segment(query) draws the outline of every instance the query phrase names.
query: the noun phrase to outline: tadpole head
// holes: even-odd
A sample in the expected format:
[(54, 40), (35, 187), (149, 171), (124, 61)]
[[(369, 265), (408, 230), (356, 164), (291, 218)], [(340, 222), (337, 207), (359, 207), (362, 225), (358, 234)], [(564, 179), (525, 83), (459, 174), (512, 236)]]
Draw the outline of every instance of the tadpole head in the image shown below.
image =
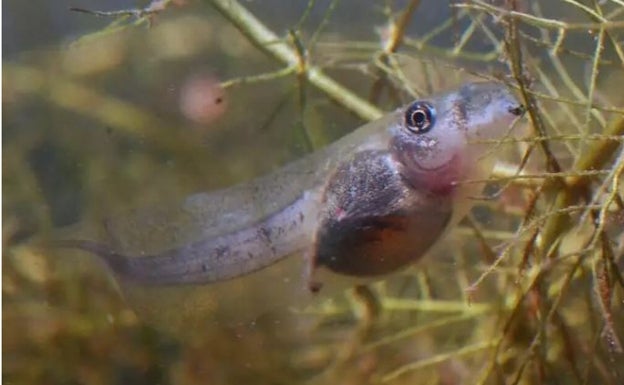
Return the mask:
[(402, 172), (414, 187), (430, 189), (435, 192), (448, 192), (453, 190), (458, 181), (471, 177), (470, 173), (476, 168), (472, 164), (486, 148), (482, 145), (474, 145), (475, 142), (486, 142), (504, 137), (516, 119), (523, 114), (525, 109), (505, 85), (491, 82), (467, 83), (457, 90), (422, 100), (416, 100), (402, 109), (399, 121), (392, 129), (391, 150), (395, 158), (402, 166)]

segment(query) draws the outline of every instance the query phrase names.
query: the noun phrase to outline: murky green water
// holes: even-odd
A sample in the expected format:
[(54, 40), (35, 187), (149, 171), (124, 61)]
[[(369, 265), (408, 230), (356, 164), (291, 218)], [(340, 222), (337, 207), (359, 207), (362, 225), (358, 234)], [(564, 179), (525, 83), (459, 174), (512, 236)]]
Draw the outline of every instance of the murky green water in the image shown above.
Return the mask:
[[(621, 142), (624, 102), (619, 85), (624, 84), (624, 6), (620, 2), (516, 1), (517, 37), (505, 46), (505, 1), (473, 2), (470, 8), (437, 1), (240, 1), (295, 51), (306, 46), (309, 64), (384, 112), (411, 99), (479, 77), (514, 81), (506, 52), (518, 41), (523, 50), (522, 67), (540, 104), (536, 110), (549, 137), (547, 150), (537, 141), (525, 140), (497, 150), (512, 172), (499, 171), (470, 217), (424, 262), (410, 270), (358, 290), (329, 289), (316, 299), (306, 290), (301, 259), (296, 257), (244, 278), (206, 286), (156, 287), (118, 283), (103, 263), (86, 253), (51, 250), (46, 242), (64, 237), (94, 239), (142, 248), (165, 249), (177, 235), (159, 235), (150, 221), (123, 222), (137, 210), (169, 208), (193, 193), (220, 188), (261, 175), (337, 139), (366, 122), (364, 115), (292, 72), (285, 75), (284, 64), (261, 52), (207, 1), (174, 1), (148, 19), (103, 17), (67, 11), (67, 6), (50, 2), (8, 2), (3, 5), (3, 381), (14, 384), (138, 384), (433, 383), (442, 384), (503, 383), (621, 383), (624, 357), (616, 345), (624, 336), (622, 272), (621, 169)], [(387, 59), (381, 54), (384, 44), (410, 4), (415, 6), (396, 56)], [(70, 5), (90, 9), (122, 9), (136, 4), (92, 2)], [(561, 172), (569, 185), (551, 184), (543, 173)], [(539, 136), (526, 121), (517, 128), (523, 138)], [(560, 237), (544, 246), (539, 241), (548, 237), (549, 224)], [(539, 178), (519, 178), (513, 165), (525, 164), (524, 173)], [(548, 153), (558, 161), (560, 171), (548, 166)], [(573, 191), (561, 207), (557, 193)], [(570, 216), (552, 225), (560, 212)], [(591, 170), (591, 181), (578, 183)], [(591, 199), (579, 200), (585, 190)]]

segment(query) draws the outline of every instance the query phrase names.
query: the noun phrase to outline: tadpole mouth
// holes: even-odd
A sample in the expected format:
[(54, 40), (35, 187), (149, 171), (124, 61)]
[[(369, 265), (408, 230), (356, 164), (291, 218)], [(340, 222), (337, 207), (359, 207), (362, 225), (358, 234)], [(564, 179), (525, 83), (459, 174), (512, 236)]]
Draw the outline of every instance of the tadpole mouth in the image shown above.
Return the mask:
[(516, 116), (522, 116), (526, 111), (526, 107), (522, 105), (518, 105), (518, 106), (508, 108), (508, 112)]

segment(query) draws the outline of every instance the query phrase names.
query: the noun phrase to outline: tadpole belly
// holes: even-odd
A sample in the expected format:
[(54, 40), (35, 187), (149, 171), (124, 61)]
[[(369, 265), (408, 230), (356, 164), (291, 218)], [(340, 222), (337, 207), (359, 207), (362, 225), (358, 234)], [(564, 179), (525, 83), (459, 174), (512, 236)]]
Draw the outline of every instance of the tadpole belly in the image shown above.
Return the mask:
[(402, 176), (398, 165), (387, 151), (374, 150), (359, 153), (347, 163), (342, 164), (331, 177), (326, 187), (323, 201), (324, 207), (321, 221), (317, 232), (314, 262), (319, 266), (324, 266), (337, 273), (359, 277), (385, 275), (418, 260), (436, 241), (444, 231), (452, 215), (452, 207), (447, 196), (435, 196), (425, 191), (414, 189)]

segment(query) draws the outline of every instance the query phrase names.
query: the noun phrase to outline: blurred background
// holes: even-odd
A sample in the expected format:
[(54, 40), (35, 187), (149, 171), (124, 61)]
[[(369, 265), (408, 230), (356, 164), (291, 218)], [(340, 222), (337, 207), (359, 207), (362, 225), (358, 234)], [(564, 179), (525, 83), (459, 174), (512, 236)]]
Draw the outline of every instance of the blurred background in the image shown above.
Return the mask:
[[(624, 381), (623, 240), (624, 214), (620, 177), (624, 164), (621, 142), (624, 131), (624, 4), (620, 1), (503, 1), (370, 0), (250, 1), (168, 0), (148, 2), (79, 0), (75, 1), (7, 1), (3, 3), (3, 273), (3, 381), (14, 384), (205, 384), (380, 383), (441, 384), (504, 383), (619, 384)], [(390, 279), (357, 290), (331, 291), (308, 306), (286, 283), (301, 282), (301, 267), (293, 262), (224, 284), (166, 289), (137, 287), (116, 281), (104, 265), (86, 253), (57, 251), (40, 246), (47, 240), (69, 237), (151, 243), (163, 241), (150, 236), (149, 217), (141, 222), (132, 212), (174, 206), (193, 193), (225, 187), (271, 171), (337, 139), (379, 114), (413, 99), (477, 78), (519, 83), (531, 92), (517, 92), (529, 107), (528, 117), (499, 155), (504, 161), (468, 219), (429, 260)], [(264, 52), (242, 31), (255, 22), (264, 23), (295, 56), (356, 95), (356, 107), (341, 104), (341, 92), (322, 90), (282, 60)], [(247, 8), (252, 16), (236, 19), (227, 3)]]

